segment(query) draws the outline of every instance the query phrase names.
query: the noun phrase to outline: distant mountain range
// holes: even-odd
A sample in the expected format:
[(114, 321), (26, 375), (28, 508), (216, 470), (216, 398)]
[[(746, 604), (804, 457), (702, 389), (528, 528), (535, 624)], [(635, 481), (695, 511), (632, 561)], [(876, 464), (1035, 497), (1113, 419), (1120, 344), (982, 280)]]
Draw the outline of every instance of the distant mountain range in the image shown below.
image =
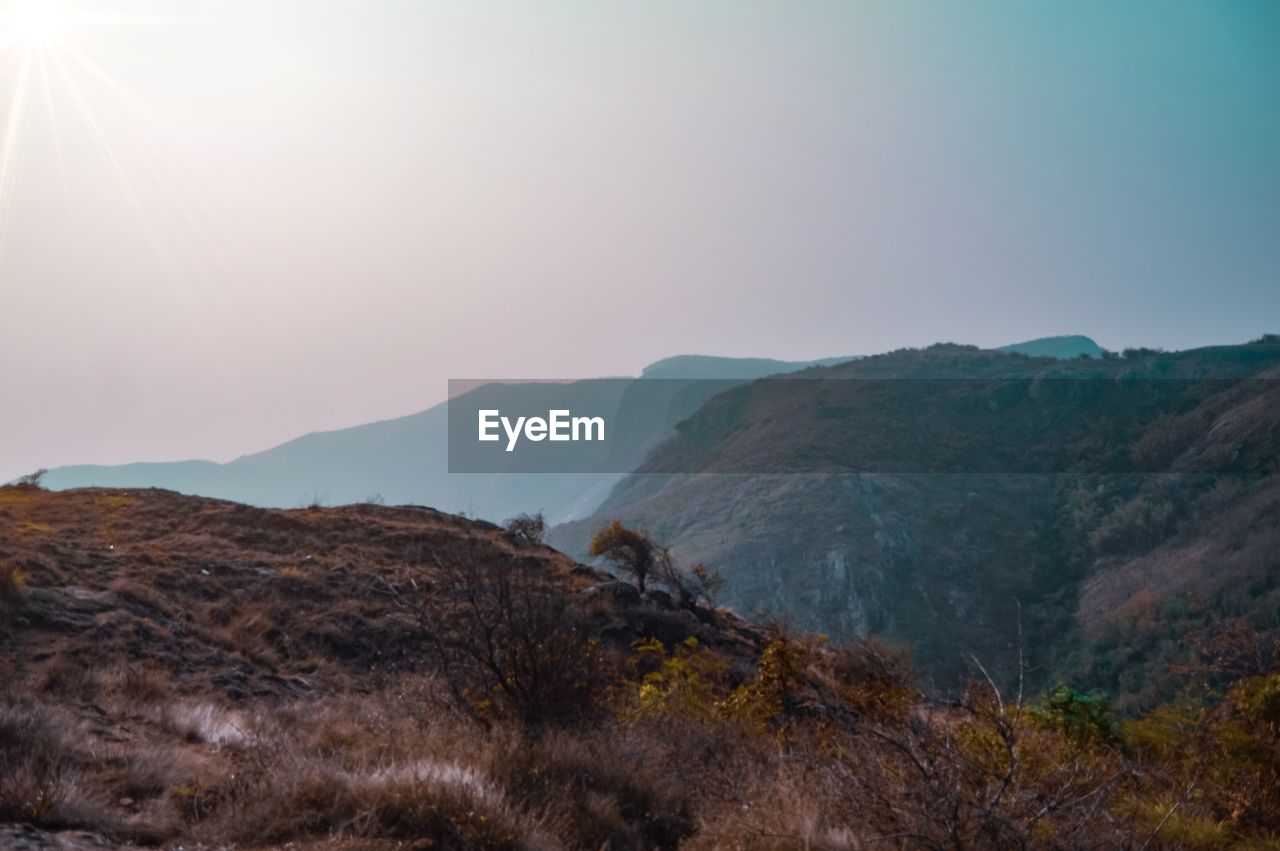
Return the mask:
[(1092, 358), (1101, 358), (1105, 351), (1087, 336), (1072, 335), (1048, 337), (1002, 347), (998, 351), (1021, 353), (1033, 357), (1047, 357), (1059, 359), (1070, 359), (1086, 356)]
[(658, 362), (644, 371), (644, 376), (664, 381), (592, 380), (563, 383), (488, 384), (464, 394), (468, 401), (483, 399), (492, 407), (514, 406), (539, 398), (545, 407), (603, 411), (633, 427), (613, 441), (613, 456), (600, 473), (589, 465), (560, 474), (452, 474), (448, 472), (448, 402), (413, 415), (335, 431), (310, 434), (270, 449), (223, 464), (205, 461), (62, 467), (48, 472), (44, 483), (55, 490), (92, 486), (127, 488), (155, 487), (269, 507), (296, 507), (314, 502), (335, 505), (375, 500), (393, 504), (429, 505), (448, 512), (497, 521), (521, 512), (541, 510), (557, 522), (588, 514), (604, 499), (621, 471), (639, 464), (645, 451), (670, 433), (676, 422), (695, 411), (708, 395), (732, 385), (704, 380), (710, 378), (740, 381), (836, 362), (842, 359), (804, 362), (683, 356)]
[[(157, 487), (188, 494), (222, 498), (264, 507), (294, 507), (315, 502), (333, 505), (377, 500), (392, 504), (420, 504), (497, 522), (520, 512), (543, 510), (552, 521), (564, 521), (588, 515), (605, 499), (620, 473), (639, 465), (646, 452), (670, 434), (677, 422), (696, 411), (706, 397), (727, 387), (704, 379), (744, 381), (857, 359), (855, 355), (799, 362), (766, 359), (683, 355), (654, 362), (641, 373), (643, 379), (664, 379), (629, 388), (626, 381), (486, 385), (470, 392), (492, 398), (495, 405), (532, 394), (569, 407), (603, 410), (631, 427), (613, 446), (614, 457), (598, 471), (587, 467), (565, 474), (449, 474), (447, 453), (448, 405), (443, 403), (416, 414), (335, 431), (310, 434), (224, 464), (202, 461), (67, 466), (50, 471), (44, 480), (51, 489), (93, 486), (130, 488)], [(1019, 343), (1007, 349), (1032, 352), (1052, 347), (1060, 358), (1101, 351), (1088, 337), (1061, 337)]]

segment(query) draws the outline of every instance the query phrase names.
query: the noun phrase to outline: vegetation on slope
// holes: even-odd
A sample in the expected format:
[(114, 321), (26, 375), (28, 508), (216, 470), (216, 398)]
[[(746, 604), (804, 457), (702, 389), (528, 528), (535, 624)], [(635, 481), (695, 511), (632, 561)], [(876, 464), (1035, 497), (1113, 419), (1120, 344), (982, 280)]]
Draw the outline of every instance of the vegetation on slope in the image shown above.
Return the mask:
[[(694, 599), (677, 605), (651, 591), (646, 597), (515, 532), (422, 509), (370, 506), (273, 512), (156, 491), (47, 493), (34, 488), (0, 488), (0, 557), (10, 578), (0, 599), (4, 695), (0, 702), (0, 821), (36, 827), (0, 827), (0, 842), (84, 844), (101, 840), (162, 845), (497, 848), (1206, 848), (1274, 846), (1280, 827), (1280, 675), (1272, 652), (1251, 669), (1221, 667), (1229, 649), (1257, 635), (1243, 630), (1203, 645), (1202, 670), (1176, 672), (1189, 686), (1178, 700), (1139, 718), (1118, 718), (1100, 696), (1058, 687), (1038, 699), (996, 687), (976, 658), (968, 687), (954, 700), (931, 699), (914, 681), (899, 653), (872, 641), (837, 646), (778, 627), (756, 628)], [(1209, 692), (1200, 690), (1209, 669), (1231, 680)]]
[[(1254, 343), (1175, 353), (1140, 351), (1064, 362), (950, 345), (902, 351), (738, 388), (714, 399), (679, 427), (679, 436), (622, 483), (594, 517), (551, 530), (548, 540), (568, 552), (585, 555), (592, 533), (609, 520), (649, 528), (681, 558), (710, 564), (727, 578), (722, 600), (751, 617), (787, 616), (799, 627), (843, 639), (879, 634), (909, 646), (922, 676), (935, 687), (958, 693), (969, 675), (967, 653), (977, 653), (1004, 687), (1014, 684), (1021, 655), (1031, 684), (1046, 689), (1059, 679), (1109, 691), (1124, 711), (1148, 710), (1177, 691), (1166, 669), (1195, 662), (1183, 635), (1239, 618), (1271, 639), (1280, 637), (1280, 397), (1280, 339), (1264, 338)], [(914, 463), (906, 469), (875, 470), (886, 459)]]

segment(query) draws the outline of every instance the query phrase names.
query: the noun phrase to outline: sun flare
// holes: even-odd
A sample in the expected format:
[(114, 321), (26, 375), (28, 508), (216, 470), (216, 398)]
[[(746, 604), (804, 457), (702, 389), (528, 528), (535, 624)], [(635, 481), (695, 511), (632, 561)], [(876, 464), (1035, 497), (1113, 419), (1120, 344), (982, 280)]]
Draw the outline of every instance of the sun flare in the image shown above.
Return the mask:
[[(153, 23), (150, 17), (118, 13), (106, 0), (0, 0), (0, 274), (9, 256), (8, 246), (18, 189), (25, 166), (33, 166), (24, 179), (39, 180), (34, 169), (41, 158), (30, 155), (43, 148), (63, 182), (64, 192), (68, 150), (80, 152), (116, 184), (125, 207), (149, 222), (170, 218), (142, 208), (139, 185), (143, 175), (153, 175), (158, 165), (137, 152), (146, 150), (156, 123), (124, 84), (115, 78), (97, 52), (111, 48), (110, 35), (131, 27)], [(73, 142), (64, 146), (64, 134), (72, 134)]]
[(62, 22), (62, 16), (57, 0), (14, 0), (4, 9), (2, 30), (6, 40), (11, 39), (17, 43), (32, 46), (41, 45), (56, 39), (60, 33)]

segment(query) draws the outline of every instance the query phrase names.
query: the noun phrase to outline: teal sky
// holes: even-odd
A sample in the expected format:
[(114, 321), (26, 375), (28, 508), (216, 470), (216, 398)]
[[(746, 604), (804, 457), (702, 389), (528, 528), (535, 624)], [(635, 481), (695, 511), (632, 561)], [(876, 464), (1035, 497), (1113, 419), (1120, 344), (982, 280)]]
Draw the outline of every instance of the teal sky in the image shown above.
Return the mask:
[(802, 359), (950, 340), (988, 345), (1059, 333), (1088, 333), (1105, 346), (1185, 347), (1250, 339), (1280, 326), (1280, 3), (1221, 0), (1021, 2), (415, 2), (384, 0), (62, 0), (58, 36), (74, 53), (46, 45), (23, 77), (23, 44), (0, 46), (0, 281), (0, 480), (40, 465), (240, 455), (306, 432), (410, 413), (444, 398), (447, 377), (571, 377), (635, 373), (647, 362), (682, 352)]

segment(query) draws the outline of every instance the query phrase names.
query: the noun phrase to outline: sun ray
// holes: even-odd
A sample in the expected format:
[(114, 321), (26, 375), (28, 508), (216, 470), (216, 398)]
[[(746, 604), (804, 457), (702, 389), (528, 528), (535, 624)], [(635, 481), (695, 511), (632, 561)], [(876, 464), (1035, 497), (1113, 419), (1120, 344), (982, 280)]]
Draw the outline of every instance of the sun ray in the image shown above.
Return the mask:
[(50, 57), (54, 66), (117, 184), (126, 199), (134, 217), (144, 234), (154, 258), (162, 271), (163, 277), (169, 284), (168, 289), (184, 314), (193, 335), (221, 379), (230, 386), (229, 377), (222, 368), (199, 312), (190, 292), (182, 283), (184, 277), (165, 248), (158, 225), (149, 214), (139, 192), (122, 166), (80, 86), (75, 80), (59, 51), (52, 51)]
[(49, 76), (47, 58), (43, 52), (38, 55), (38, 65), (49, 125), (54, 146), (54, 155), (59, 176), (59, 181), (64, 203), (64, 210), (70, 211), (72, 205), (70, 187), (66, 167), (66, 161), (55, 103)]
[(5, 261), (17, 175), (16, 171), (19, 159), (22, 140), (31, 63), (31, 52), (27, 49), (22, 57), (5, 124), (3, 138), (0, 142), (0, 265)]
[(72, 59), (95, 80), (104, 86), (147, 125), (147, 130), (152, 133), (163, 134), (165, 130), (161, 121), (135, 96), (126, 90), (123, 86), (96, 63), (81, 49), (66, 39), (61, 39), (58, 45), (59, 54)]
[[(239, 395), (211, 338), (207, 314), (216, 301), (222, 309), (235, 310), (249, 296), (246, 281), (210, 215), (178, 166), (165, 153), (183, 149), (165, 122), (100, 64), (101, 56), (136, 55), (114, 40), (99, 39), (93, 30), (105, 26), (155, 25), (161, 19), (151, 16), (79, 13), (58, 0), (0, 0), (0, 85), (10, 93), (9, 103), (0, 103), (0, 241), (0, 269), (5, 265), (14, 233), (11, 227), (17, 216), (15, 192), (29, 139), (37, 109), (48, 112), (46, 167), (56, 167), (66, 211), (74, 211), (67, 156), (80, 148), (68, 149), (65, 142), (70, 135), (89, 140), (88, 150), (102, 163), (141, 247), (151, 258), (161, 298), (170, 301), (219, 380), (234, 396)], [(0, 275), (0, 313), (11, 294)], [(70, 113), (70, 120), (60, 116), (59, 104)], [(256, 320), (256, 312), (246, 312), (247, 319)]]
[[(198, 194), (189, 185), (180, 170), (175, 169), (163, 158), (146, 156), (139, 150), (138, 162), (146, 171), (149, 184), (157, 194), (162, 195), (167, 207), (174, 215), (165, 219), (183, 225), (183, 232), (172, 234), (177, 238), (192, 242), (208, 262), (201, 264), (196, 273), (218, 278), (222, 283), (230, 284), (244, 297), (250, 294), (249, 287), (230, 259), (229, 241), (219, 234), (215, 217), (209, 215)], [(169, 136), (167, 128), (130, 92), (81, 49), (64, 41), (60, 45), (62, 54), (72, 59), (87, 75), (100, 84), (137, 118), (146, 124), (151, 135), (162, 138)]]

